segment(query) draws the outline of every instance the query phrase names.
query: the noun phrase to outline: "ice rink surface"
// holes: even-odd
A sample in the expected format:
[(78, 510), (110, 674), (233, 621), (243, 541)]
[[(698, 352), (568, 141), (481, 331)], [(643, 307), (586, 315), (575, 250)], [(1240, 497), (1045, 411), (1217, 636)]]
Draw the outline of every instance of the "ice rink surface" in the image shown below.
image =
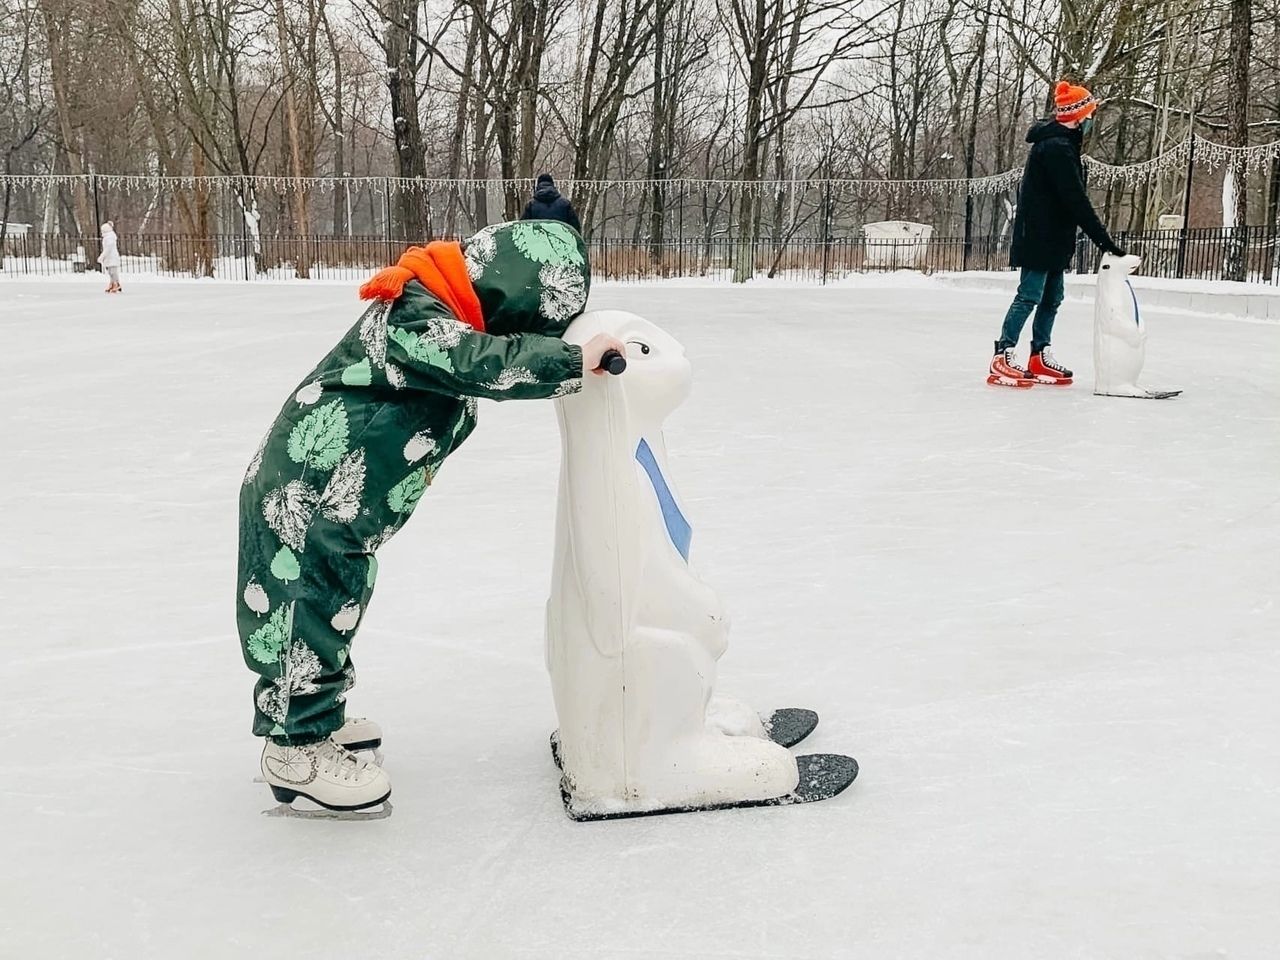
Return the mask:
[(1005, 299), (913, 282), (826, 287), (599, 286), (591, 305), (639, 311), (684, 341), (695, 367), (695, 394), (668, 426), (672, 468), (694, 523), (693, 562), (734, 614), (719, 687), (760, 707), (815, 707), (823, 721), (805, 749), (853, 753), (863, 773), (847, 794), (819, 805), (575, 825), (564, 817), (546, 741), (555, 720), (541, 653), (559, 449), (551, 403), (483, 404), (479, 431), (449, 462), (408, 527), (380, 552), (380, 584), (354, 652), (361, 676), (350, 709), (382, 722), (397, 811), (389, 821), (362, 824), (280, 821), (259, 815), (273, 801), (255, 777), (259, 745), (250, 735), (251, 684), (234, 635), (236, 499), (246, 463), (281, 402), (359, 314), (353, 285), (144, 283), (110, 299), (91, 281), (0, 284), (2, 452), (0, 799), (0, 956), (19, 958), (404, 958), (554, 960), (755, 958), (1273, 960), (1280, 943), (1280, 326), (1150, 312), (1145, 385), (1186, 389), (1170, 402), (1093, 398), (1090, 304), (1065, 304), (1054, 347), (1079, 378), (1071, 389), (1000, 390), (982, 382)]

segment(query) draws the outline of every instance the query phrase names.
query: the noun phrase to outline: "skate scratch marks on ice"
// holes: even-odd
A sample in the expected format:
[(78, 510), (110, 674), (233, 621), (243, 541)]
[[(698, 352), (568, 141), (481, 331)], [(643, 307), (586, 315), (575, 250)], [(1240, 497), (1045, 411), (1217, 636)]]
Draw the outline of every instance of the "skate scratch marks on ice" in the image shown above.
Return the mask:
[(116, 654), (152, 650), (174, 650), (217, 643), (226, 643), (226, 635), (218, 635), (191, 640), (144, 644), (123, 645), (47, 654), (10, 661), (9, 666), (33, 666), (50, 663), (104, 656), (112, 656)]
[[(373, 633), (411, 642), (420, 648), (431, 648), (472, 657), (478, 659), (510, 664), (540, 663), (536, 651), (528, 656), (513, 656), (494, 649), (477, 646), (473, 642), (448, 640), (437, 635), (420, 634), (382, 628)], [(536, 635), (536, 626), (530, 629), (530, 635)]]

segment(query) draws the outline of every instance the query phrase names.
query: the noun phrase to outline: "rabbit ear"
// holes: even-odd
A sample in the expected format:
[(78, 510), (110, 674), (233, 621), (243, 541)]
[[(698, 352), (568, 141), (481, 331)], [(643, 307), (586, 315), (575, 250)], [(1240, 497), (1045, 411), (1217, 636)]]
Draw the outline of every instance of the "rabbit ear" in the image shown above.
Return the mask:
[(586, 609), (587, 626), (596, 648), (605, 656), (619, 656), (633, 629), (647, 542), (642, 535), (642, 503), (634, 456), (638, 439), (632, 436), (626, 393), (626, 377), (589, 377), (583, 393), (558, 402), (563, 446), (563, 485), (569, 494), (561, 503), (563, 530), (567, 531), (572, 563), (569, 568), (577, 577)]

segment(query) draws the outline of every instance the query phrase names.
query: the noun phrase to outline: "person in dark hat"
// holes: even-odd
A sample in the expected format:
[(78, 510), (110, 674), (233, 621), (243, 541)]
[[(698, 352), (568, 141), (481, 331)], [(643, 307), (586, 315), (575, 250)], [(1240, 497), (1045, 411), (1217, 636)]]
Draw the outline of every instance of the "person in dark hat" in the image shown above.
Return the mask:
[(581, 233), (581, 224), (578, 216), (569, 200), (561, 195), (556, 186), (552, 174), (543, 173), (538, 176), (533, 197), (526, 206), (522, 215), (521, 220), (552, 220), (564, 223)]

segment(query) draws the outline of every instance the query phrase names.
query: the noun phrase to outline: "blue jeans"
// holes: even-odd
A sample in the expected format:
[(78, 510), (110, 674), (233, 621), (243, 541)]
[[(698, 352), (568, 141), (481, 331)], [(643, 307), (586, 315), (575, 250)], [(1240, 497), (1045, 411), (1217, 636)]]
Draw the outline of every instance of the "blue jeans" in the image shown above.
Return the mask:
[(1014, 299), (1004, 319), (998, 349), (1002, 350), (1017, 345), (1022, 330), (1028, 317), (1034, 309), (1035, 313), (1032, 329), (1031, 353), (1035, 354), (1050, 344), (1053, 325), (1059, 307), (1064, 297), (1064, 271), (1037, 271), (1024, 268), (1021, 272), (1020, 282)]

